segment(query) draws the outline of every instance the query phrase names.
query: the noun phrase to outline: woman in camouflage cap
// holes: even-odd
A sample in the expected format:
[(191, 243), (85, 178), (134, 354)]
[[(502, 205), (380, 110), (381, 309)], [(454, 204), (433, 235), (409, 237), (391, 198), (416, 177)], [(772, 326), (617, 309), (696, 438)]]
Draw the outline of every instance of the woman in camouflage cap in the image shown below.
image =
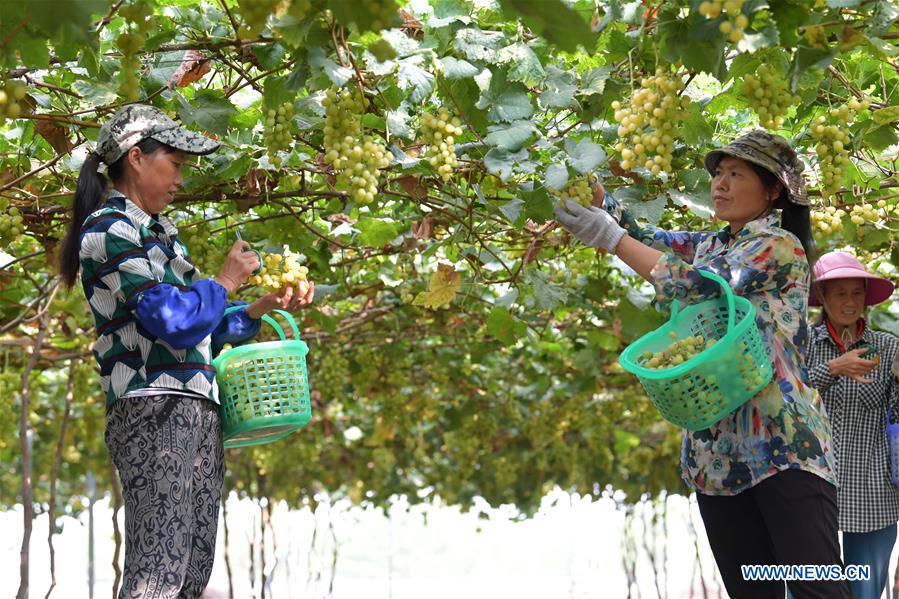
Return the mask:
[[(756, 308), (756, 321), (776, 374), (769, 385), (711, 427), (698, 431), (684, 430), (681, 458), (682, 477), (696, 492), (707, 535), (730, 597), (784, 597), (784, 580), (745, 580), (741, 565), (841, 564), (837, 528), (837, 498), (829, 427), (818, 393), (810, 386), (805, 361), (811, 242), (809, 202), (801, 176), (803, 165), (785, 139), (759, 129), (706, 156), (704, 165), (712, 176), (711, 191), (715, 216), (729, 224), (720, 231), (669, 232), (653, 227), (642, 227), (613, 199), (597, 192), (597, 205), (586, 208), (572, 202), (556, 208), (556, 219), (583, 243), (615, 254), (655, 287), (658, 304), (665, 306), (675, 299), (690, 304), (721, 295), (719, 285), (700, 275), (699, 270), (714, 272), (730, 284), (735, 293), (751, 301)], [(846, 582), (789, 581), (790, 588), (796, 597), (850, 597)]]
[[(188, 156), (208, 154), (219, 147), (219, 142), (186, 130), (154, 106), (130, 105), (117, 112), (101, 129), (95, 151), (87, 156), (79, 175), (70, 225), (60, 253), (62, 281), (71, 288), (79, 273), (98, 333), (93, 349), (106, 399), (106, 444), (119, 473), (125, 503), (126, 555), (120, 598), (199, 598), (208, 582), (215, 553), (218, 513), (225, 468), (213, 358), (224, 343), (239, 343), (253, 338), (260, 330), (260, 317), (272, 308), (293, 309), (309, 304), (313, 291), (287, 290), (282, 295), (268, 294), (250, 305), (226, 300), (258, 266), (258, 258), (243, 241), (235, 242), (215, 278), (201, 278), (170, 220), (159, 214), (171, 203), (182, 182), (181, 170)], [(99, 163), (105, 163), (113, 189), (98, 171)], [(223, 316), (230, 305), (245, 305), (245, 309)]]

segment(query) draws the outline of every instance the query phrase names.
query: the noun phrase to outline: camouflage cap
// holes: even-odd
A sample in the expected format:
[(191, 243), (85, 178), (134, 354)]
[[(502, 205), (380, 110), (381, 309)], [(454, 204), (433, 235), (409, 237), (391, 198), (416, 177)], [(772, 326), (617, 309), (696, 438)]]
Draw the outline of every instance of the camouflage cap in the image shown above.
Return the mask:
[[(805, 167), (784, 137), (758, 129), (738, 138), (723, 148), (709, 152), (704, 161), (707, 169), (713, 177), (718, 164), (724, 156), (732, 156), (760, 166), (772, 173), (784, 186), (787, 193), (787, 199), (794, 204), (805, 206), (811, 206), (801, 173)], [(783, 208), (782, 202), (776, 207)]]
[(159, 109), (148, 105), (134, 104), (123, 107), (101, 127), (95, 151), (104, 163), (110, 165), (117, 161), (131, 148), (147, 138), (152, 138), (162, 143), (187, 153), (204, 155), (215, 151), (222, 143), (185, 129)]

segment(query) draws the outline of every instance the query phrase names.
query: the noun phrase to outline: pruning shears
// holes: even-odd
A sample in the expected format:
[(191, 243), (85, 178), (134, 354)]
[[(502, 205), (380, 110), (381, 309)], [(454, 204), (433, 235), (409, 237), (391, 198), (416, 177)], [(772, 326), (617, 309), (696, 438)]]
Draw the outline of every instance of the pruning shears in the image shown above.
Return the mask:
[[(257, 250), (250, 248), (244, 248), (243, 251), (246, 252), (253, 252), (257, 257), (259, 265), (253, 272), (254, 275), (261, 273), (262, 263), (262, 258), (261, 254)], [(238, 241), (243, 241), (241, 233), (239, 228), (235, 228), (235, 234)]]

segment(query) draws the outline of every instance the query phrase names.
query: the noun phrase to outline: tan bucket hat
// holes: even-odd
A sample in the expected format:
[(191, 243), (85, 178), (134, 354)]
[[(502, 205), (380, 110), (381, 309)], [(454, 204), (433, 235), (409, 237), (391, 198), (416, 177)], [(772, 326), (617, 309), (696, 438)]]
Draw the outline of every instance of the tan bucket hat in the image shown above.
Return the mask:
[[(760, 166), (772, 173), (784, 186), (787, 193), (787, 199), (792, 203), (803, 206), (811, 206), (801, 173), (805, 167), (784, 137), (759, 129), (742, 136), (720, 149), (709, 152), (704, 159), (705, 166), (713, 177), (718, 164), (725, 156), (732, 156)], [(781, 202), (775, 207), (784, 208)]]

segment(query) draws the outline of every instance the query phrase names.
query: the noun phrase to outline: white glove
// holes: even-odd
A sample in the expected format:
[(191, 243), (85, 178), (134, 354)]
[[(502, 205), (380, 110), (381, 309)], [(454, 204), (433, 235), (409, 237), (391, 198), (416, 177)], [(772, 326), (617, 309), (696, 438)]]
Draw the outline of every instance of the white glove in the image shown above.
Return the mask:
[(556, 220), (573, 235), (586, 245), (612, 253), (626, 232), (605, 210), (594, 206), (585, 207), (571, 200), (566, 200), (564, 209), (559, 203), (555, 208)]

